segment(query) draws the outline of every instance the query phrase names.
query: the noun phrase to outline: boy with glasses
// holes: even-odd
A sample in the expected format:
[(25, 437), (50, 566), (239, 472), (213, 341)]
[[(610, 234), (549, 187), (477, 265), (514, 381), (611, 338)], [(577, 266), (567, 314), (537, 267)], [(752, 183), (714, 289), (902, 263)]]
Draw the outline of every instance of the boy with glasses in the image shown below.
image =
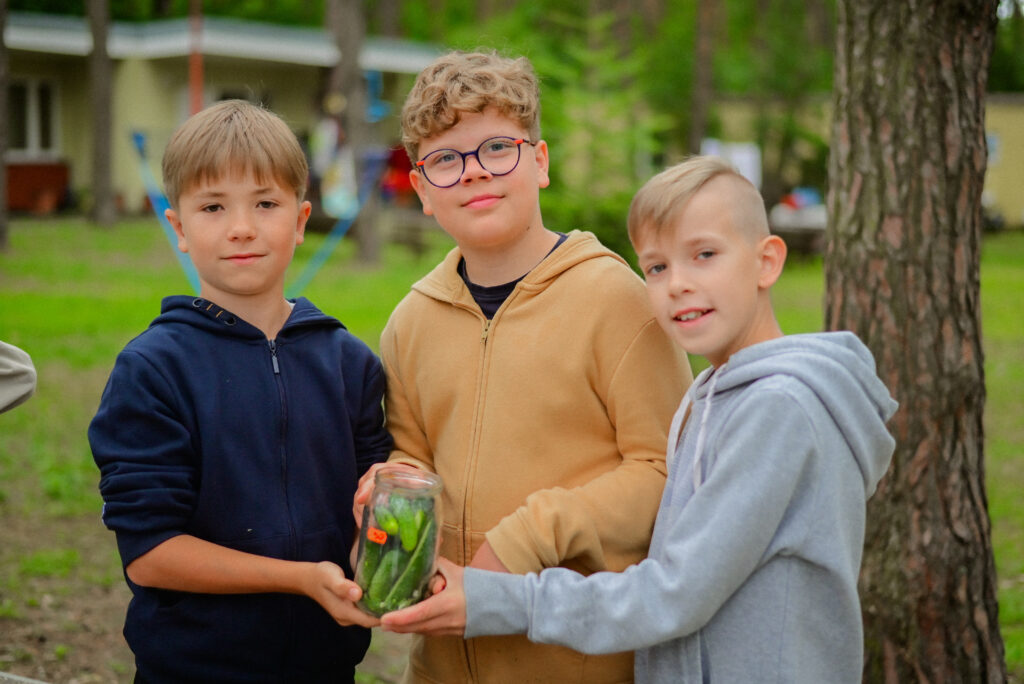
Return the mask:
[[(639, 276), (588, 232), (557, 233), (544, 227), (538, 192), (548, 185), (549, 151), (539, 132), (538, 84), (528, 61), (478, 53), (451, 53), (440, 58), (420, 74), (402, 110), (403, 141), (415, 166), (409, 176), (424, 208), (458, 244), (397, 306), (382, 336), (381, 350), (388, 381), (386, 415), (396, 445), (390, 462), (437, 472), (444, 479), (442, 555), (462, 565), (520, 573), (562, 565), (583, 573), (624, 569), (645, 555), (665, 477), (664, 445), (673, 411), (692, 378), (686, 360), (655, 322)], [(458, 637), (416, 637), (405, 680), (424, 682), (624, 682), (632, 679), (631, 653), (589, 657), (561, 647), (531, 644), (524, 636), (464, 640)], [(366, 501), (374, 471), (363, 478), (356, 506)]]

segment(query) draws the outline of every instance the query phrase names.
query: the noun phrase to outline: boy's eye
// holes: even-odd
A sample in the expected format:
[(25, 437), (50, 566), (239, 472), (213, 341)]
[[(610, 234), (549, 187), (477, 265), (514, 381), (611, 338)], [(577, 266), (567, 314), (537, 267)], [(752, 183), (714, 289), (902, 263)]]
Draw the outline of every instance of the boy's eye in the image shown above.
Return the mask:
[(662, 272), (665, 268), (664, 264), (659, 263), (648, 266), (644, 271), (647, 276), (654, 275)]
[(207, 213), (213, 213), (220, 210), (222, 207), (218, 204), (210, 204), (202, 207), (200, 211)]
[(514, 147), (510, 140), (502, 139), (496, 139), (484, 143), (483, 153), (500, 153), (505, 152)]
[(428, 164), (431, 166), (445, 165), (454, 163), (460, 156), (453, 150), (443, 150), (435, 153), (428, 159)]
[(716, 253), (712, 250), (703, 250), (697, 254), (697, 259), (704, 260), (712, 258)]
[(262, 209), (271, 209), (277, 206), (276, 202), (269, 200), (263, 200), (258, 203), (258, 207)]

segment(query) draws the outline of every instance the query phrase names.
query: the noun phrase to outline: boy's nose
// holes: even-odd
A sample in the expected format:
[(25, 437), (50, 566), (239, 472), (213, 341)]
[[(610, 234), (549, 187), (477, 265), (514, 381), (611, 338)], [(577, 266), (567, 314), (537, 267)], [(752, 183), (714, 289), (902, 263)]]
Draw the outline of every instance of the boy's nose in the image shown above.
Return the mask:
[(671, 294), (680, 294), (692, 291), (693, 287), (691, 280), (686, 275), (682, 269), (676, 269), (671, 272), (669, 282), (669, 286)]
[(470, 179), (474, 178), (491, 177), (490, 173), (480, 162), (476, 153), (471, 153), (465, 157), (463, 173), (461, 179), (464, 182)]
[(251, 216), (244, 212), (236, 212), (231, 218), (229, 233), (229, 239), (245, 239), (250, 238), (255, 235), (255, 229), (253, 220)]

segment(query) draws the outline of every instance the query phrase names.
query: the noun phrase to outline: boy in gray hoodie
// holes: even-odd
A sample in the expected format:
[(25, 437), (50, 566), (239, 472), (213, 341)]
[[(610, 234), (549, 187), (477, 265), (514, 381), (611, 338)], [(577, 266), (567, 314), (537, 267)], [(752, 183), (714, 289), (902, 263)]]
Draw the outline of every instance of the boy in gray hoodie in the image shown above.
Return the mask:
[(784, 336), (774, 316), (769, 290), (780, 275), (787, 252), (783, 241), (769, 232), (762, 199), (754, 187), (723, 160), (697, 156), (652, 178), (635, 196), (629, 212), (629, 231), (658, 321), (683, 350), (705, 356), (712, 365), (695, 380), (676, 413), (667, 448), (669, 474), (656, 522), (648, 558), (620, 573), (603, 572), (586, 577), (558, 567), (527, 575), (492, 573), (440, 562), (447, 587), (423, 603), (382, 617), (382, 626), (389, 631), (474, 636), (523, 633), (536, 642), (562, 644), (591, 654), (636, 649), (636, 682), (860, 682), (863, 640), (857, 583), (864, 539), (865, 504), (889, 465), (895, 442), (884, 425), (898, 406), (877, 376), (872, 354), (851, 332)]

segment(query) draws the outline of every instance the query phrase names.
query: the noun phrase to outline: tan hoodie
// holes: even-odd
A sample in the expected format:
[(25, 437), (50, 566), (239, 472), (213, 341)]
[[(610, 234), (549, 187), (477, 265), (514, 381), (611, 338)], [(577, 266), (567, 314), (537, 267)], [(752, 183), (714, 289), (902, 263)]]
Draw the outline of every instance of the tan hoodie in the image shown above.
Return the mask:
[[(483, 316), (456, 270), (462, 255), (457, 247), (398, 304), (383, 332), (381, 354), (388, 375), (387, 422), (396, 444), (391, 458), (439, 473), (444, 482), (442, 556), (466, 565), (486, 538), (501, 561), (515, 574), (561, 565), (587, 574), (603, 570), (619, 571), (645, 557), (665, 477), (665, 447), (671, 416), (692, 379), (684, 354), (672, 344), (653, 318), (641, 280), (619, 256), (602, 246), (592, 234), (576, 231), (521, 281), (490, 322)], [(632, 653), (590, 657), (561, 647), (532, 644), (521, 636), (470, 639), (415, 637), (406, 682), (478, 683), (577, 682), (592, 684), (633, 681)]]

